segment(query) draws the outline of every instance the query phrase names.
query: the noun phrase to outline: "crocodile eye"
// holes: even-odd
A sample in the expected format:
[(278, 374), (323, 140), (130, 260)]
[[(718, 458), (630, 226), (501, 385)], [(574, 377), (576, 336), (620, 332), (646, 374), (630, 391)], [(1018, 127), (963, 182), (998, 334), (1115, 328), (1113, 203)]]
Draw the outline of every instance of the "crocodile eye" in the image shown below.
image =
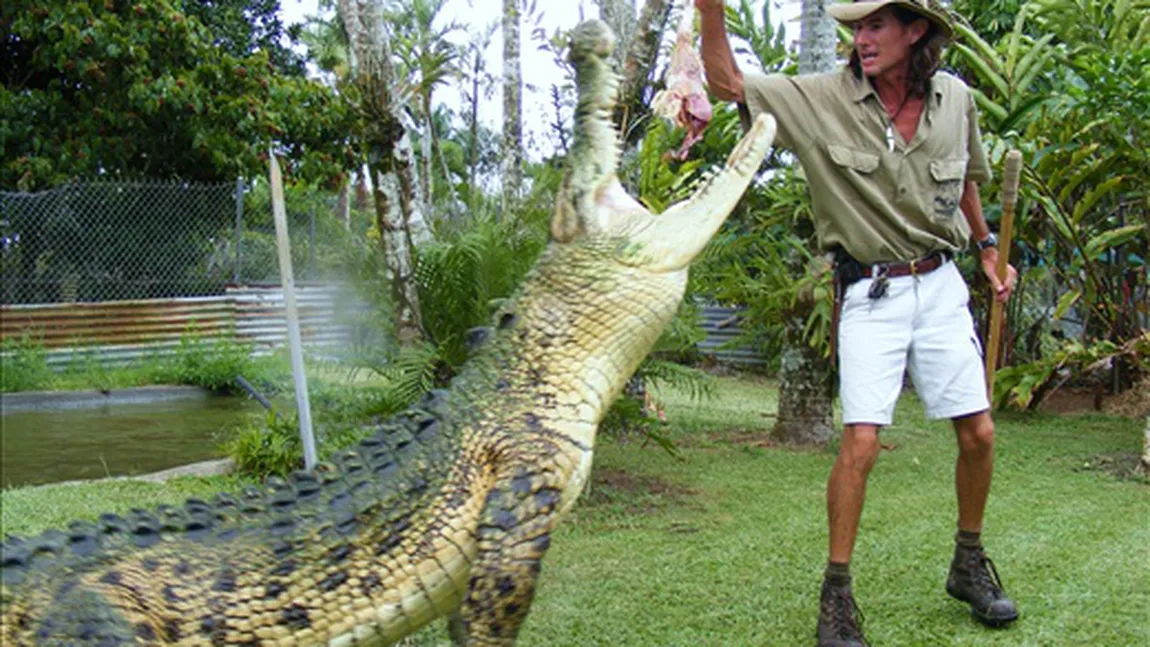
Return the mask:
[(498, 325), (499, 329), (504, 330), (513, 326), (518, 322), (518, 317), (513, 313), (504, 313), (500, 318)]

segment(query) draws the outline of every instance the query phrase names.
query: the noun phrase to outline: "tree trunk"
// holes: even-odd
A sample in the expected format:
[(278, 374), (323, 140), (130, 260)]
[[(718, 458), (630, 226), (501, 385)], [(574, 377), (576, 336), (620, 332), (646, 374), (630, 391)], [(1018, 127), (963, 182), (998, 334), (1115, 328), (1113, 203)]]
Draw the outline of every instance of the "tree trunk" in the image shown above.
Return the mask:
[(375, 186), (376, 220), (381, 236), (381, 244), (389, 269), (389, 279), (395, 301), (395, 330), (400, 341), (406, 343), (423, 339), (418, 296), (412, 273), (412, 248), (415, 242), (428, 236), (415, 186), (416, 166), (409, 139), (410, 124), (403, 123), (403, 107), (394, 100), (392, 90), (396, 85), (391, 51), (384, 33), (381, 0), (338, 0), (337, 8), (348, 37), (351, 74), (362, 95), (360, 110), (365, 127), (365, 139), (372, 158), (369, 166)]
[(819, 348), (813, 347), (804, 337), (804, 326), (813, 303), (800, 299), (795, 309), (784, 318), (785, 330), (779, 378), (778, 414), (772, 435), (785, 443), (825, 445), (835, 434), (833, 415), (833, 372), (830, 359), (824, 356)]
[[(395, 311), (395, 332), (401, 344), (414, 343), (422, 339), (421, 321), (419, 315), (419, 299), (413, 276), (414, 266), (412, 255), (413, 243), (409, 228), (405, 228), (403, 217), (404, 188), (401, 183), (399, 174), (378, 172), (374, 174), (375, 188), (376, 223), (381, 235), (381, 241), (390, 280), (391, 296)], [(412, 187), (406, 189), (410, 194)]]
[(432, 113), (431, 92), (425, 92), (422, 98), (422, 106), (425, 129), (421, 142), (421, 149), (423, 165), (420, 181), (421, 189), (421, 202), (430, 212), (433, 202), (433, 149), (434, 127)]
[(800, 27), (800, 45), (799, 74), (811, 74), (831, 72), (836, 68), (836, 54), (837, 34), (834, 20), (827, 15), (826, 6), (834, 0), (803, 0)]
[[(806, 444), (824, 444), (834, 436), (833, 415), (833, 368), (830, 359), (822, 356), (821, 350), (813, 347), (804, 338), (804, 327), (812, 304), (800, 298), (794, 311), (784, 319), (785, 330), (780, 375), (779, 410), (774, 432), (775, 437), (788, 442)], [(803, 0), (800, 52), (800, 75), (832, 71), (835, 65), (835, 28), (832, 19), (826, 15), (825, 6), (830, 0)], [(789, 264), (792, 275), (798, 277), (808, 269), (803, 262), (796, 261)], [(817, 244), (813, 239), (805, 242), (810, 246)]]
[[(623, 71), (620, 87), (620, 96), (615, 116), (616, 124), (621, 130), (624, 142), (633, 143), (643, 136), (642, 129), (632, 128), (645, 109), (644, 93), (651, 83), (651, 78), (658, 58), (659, 44), (671, 13), (671, 3), (667, 0), (647, 0), (639, 14), (637, 23), (627, 31), (628, 37), (627, 41), (620, 40), (615, 52), (627, 54), (620, 64)], [(688, 1), (687, 6), (693, 11), (694, 3)], [(632, 8), (631, 17), (635, 16)]]
[(502, 212), (506, 218), (516, 209), (521, 194), (523, 145), (522, 140), (522, 82), (520, 52), (520, 17), (519, 0), (503, 0), (503, 44), (503, 155), (501, 164), (502, 186)]
[(477, 72), (472, 81), (472, 93), (470, 99), (469, 139), (470, 145), (468, 165), (468, 201), (469, 209), (474, 212), (477, 205), (476, 199), (479, 194), (477, 186), (477, 178), (479, 155), (478, 106), (479, 100), (479, 76)]
[(633, 0), (595, 0), (600, 10), (600, 18), (610, 26), (616, 37), (616, 46), (612, 55), (612, 60), (615, 70), (621, 69), (626, 61), (626, 57), (636, 26), (636, 10)]

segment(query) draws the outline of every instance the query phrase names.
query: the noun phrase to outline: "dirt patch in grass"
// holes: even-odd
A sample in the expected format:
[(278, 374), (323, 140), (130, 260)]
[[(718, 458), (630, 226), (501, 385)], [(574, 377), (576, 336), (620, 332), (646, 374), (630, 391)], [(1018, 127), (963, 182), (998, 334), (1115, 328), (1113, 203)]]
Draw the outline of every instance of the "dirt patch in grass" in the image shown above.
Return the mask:
[(685, 435), (675, 438), (675, 445), (681, 449), (690, 449), (711, 450), (734, 446), (739, 447), (757, 447), (764, 448), (778, 446), (778, 442), (771, 438), (769, 430), (761, 428), (742, 428), (730, 427), (718, 430)]
[(713, 432), (707, 434), (708, 440), (734, 446), (757, 447), (764, 448), (774, 446), (779, 443), (770, 437), (770, 432), (762, 429), (732, 429), (721, 433)]
[(1049, 413), (1060, 414), (1069, 414), (1099, 412), (1105, 398), (1093, 387), (1083, 387), (1063, 386), (1052, 393), (1039, 405), (1038, 410)]
[(1075, 471), (1098, 471), (1119, 480), (1128, 480), (1150, 485), (1150, 476), (1141, 470), (1139, 453), (1133, 452), (1110, 452), (1096, 455), (1088, 459), (1081, 464), (1075, 467)]
[(1058, 414), (1071, 414), (1097, 412), (1134, 418), (1143, 418), (1150, 414), (1150, 375), (1135, 386), (1117, 395), (1112, 395), (1100, 387), (1090, 386), (1064, 386), (1051, 393), (1039, 407), (1041, 411)]
[(588, 506), (609, 505), (620, 506), (628, 512), (640, 514), (650, 512), (669, 504), (681, 504), (699, 492), (654, 476), (615, 469), (598, 469), (593, 472), (590, 490), (583, 502)]

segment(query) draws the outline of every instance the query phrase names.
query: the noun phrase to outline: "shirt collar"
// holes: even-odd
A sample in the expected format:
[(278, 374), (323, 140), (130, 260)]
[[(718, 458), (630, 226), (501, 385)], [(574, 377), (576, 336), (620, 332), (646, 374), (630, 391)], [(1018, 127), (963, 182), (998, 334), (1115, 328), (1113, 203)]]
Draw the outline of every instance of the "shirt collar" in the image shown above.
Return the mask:
[[(857, 78), (852, 71), (847, 67), (845, 72), (853, 85), (852, 98), (855, 103), (860, 103), (873, 95), (877, 100), (878, 96), (876, 91), (867, 77)], [(931, 94), (934, 100), (929, 105), (927, 111), (927, 120), (932, 119), (933, 109), (941, 105), (943, 98), (942, 84), (937, 82), (932, 77), (931, 84)]]
[(877, 93), (874, 89), (868, 78), (864, 76), (860, 78), (855, 76), (854, 72), (847, 66), (845, 72), (853, 85), (853, 99), (855, 103), (859, 103), (865, 100), (869, 96), (873, 95), (877, 98)]

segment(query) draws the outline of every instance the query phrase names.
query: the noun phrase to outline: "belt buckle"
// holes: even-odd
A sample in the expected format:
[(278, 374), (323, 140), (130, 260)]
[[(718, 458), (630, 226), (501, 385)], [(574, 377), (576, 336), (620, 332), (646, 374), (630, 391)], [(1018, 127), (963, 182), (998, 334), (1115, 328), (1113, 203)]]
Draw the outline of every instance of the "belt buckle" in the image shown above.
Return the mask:
[(914, 276), (918, 274), (916, 265), (917, 261), (913, 259), (909, 261), (909, 271), (911, 276)]

